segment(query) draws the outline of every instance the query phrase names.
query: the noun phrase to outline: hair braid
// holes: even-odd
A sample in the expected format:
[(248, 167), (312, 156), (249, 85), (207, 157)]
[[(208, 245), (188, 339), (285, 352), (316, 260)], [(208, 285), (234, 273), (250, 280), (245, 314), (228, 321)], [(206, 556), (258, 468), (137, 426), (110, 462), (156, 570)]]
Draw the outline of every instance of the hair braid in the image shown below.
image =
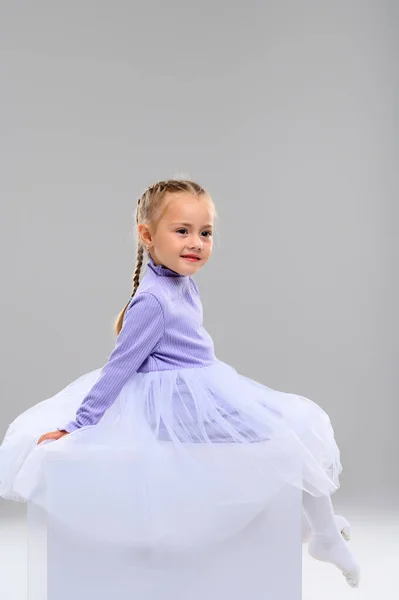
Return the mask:
[(144, 249), (140, 239), (138, 239), (137, 244), (136, 264), (133, 277), (133, 287), (131, 295), (128, 301), (125, 306), (121, 312), (118, 316), (114, 326), (116, 334), (118, 336), (122, 327), (124, 315), (127, 309), (139, 286), (140, 276), (141, 271), (144, 260)]
[(133, 278), (133, 288), (131, 297), (133, 297), (135, 294), (139, 285), (139, 281), (141, 269), (143, 264), (144, 254), (144, 250), (142, 245), (141, 242), (138, 242), (137, 249), (136, 265)]

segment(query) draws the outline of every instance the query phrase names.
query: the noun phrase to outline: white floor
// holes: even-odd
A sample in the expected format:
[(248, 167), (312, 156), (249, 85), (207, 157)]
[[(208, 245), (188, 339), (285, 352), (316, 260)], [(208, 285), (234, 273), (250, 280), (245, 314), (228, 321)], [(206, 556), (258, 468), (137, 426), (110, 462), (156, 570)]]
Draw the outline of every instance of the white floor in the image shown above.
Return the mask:
[[(350, 543), (362, 567), (362, 577), (361, 586), (357, 589), (350, 589), (341, 574), (333, 566), (317, 562), (308, 557), (304, 545), (303, 568), (303, 600), (345, 600), (349, 598), (359, 600), (399, 600), (399, 514), (375, 513), (365, 513), (357, 515), (347, 509), (345, 516), (351, 521), (353, 528), (353, 539)], [(25, 529), (25, 506), (8, 502), (6, 507), (0, 503), (0, 600), (26, 600), (27, 572), (27, 565)]]

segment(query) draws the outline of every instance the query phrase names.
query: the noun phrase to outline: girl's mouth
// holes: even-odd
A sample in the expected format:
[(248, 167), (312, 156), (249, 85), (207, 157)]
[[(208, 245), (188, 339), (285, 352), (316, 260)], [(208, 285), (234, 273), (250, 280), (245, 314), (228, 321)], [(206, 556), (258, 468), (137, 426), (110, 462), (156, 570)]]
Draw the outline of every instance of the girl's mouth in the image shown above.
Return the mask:
[(191, 262), (196, 262), (200, 260), (200, 258), (194, 255), (184, 255), (181, 257)]

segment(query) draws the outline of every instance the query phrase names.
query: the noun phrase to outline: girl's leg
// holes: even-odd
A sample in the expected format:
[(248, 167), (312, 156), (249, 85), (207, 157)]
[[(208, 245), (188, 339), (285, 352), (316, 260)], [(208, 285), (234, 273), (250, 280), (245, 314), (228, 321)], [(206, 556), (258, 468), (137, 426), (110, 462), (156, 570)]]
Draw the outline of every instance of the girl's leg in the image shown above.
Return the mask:
[(313, 533), (312, 538), (309, 544), (309, 554), (314, 558), (321, 561), (331, 563), (338, 567), (343, 573), (349, 585), (353, 587), (358, 587), (360, 576), (360, 568), (355, 558), (342, 537), (336, 522), (330, 496), (315, 497), (305, 491), (303, 494), (303, 504), (306, 515), (309, 520)]
[[(338, 528), (341, 534), (345, 541), (349, 541), (351, 538), (351, 528), (350, 524), (343, 516), (339, 515), (335, 515), (335, 521)], [(312, 536), (312, 529), (309, 521), (306, 515), (305, 511), (303, 511), (302, 522), (302, 543), (308, 543)]]

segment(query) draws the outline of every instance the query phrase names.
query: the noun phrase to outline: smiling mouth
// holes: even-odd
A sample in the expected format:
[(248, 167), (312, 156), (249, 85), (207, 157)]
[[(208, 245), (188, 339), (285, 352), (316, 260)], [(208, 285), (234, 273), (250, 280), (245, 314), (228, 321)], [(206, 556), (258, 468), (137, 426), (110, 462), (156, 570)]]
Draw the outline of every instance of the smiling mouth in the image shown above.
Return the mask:
[(189, 261), (195, 262), (200, 260), (200, 257), (199, 257), (195, 255), (182, 255), (182, 259), (183, 258), (187, 260), (191, 260)]

